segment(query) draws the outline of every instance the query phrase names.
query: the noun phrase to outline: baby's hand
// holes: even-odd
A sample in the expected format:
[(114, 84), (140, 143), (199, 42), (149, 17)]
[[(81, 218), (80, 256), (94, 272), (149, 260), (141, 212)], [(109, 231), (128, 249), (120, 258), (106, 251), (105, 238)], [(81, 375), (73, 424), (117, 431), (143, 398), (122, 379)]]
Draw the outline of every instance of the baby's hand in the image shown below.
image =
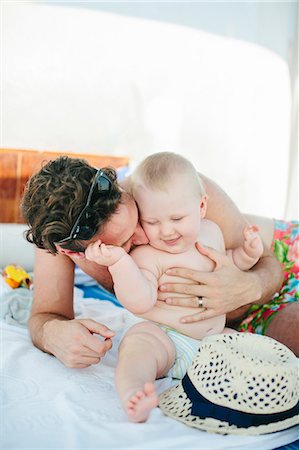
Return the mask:
[(253, 258), (259, 258), (263, 253), (263, 245), (262, 240), (259, 234), (259, 228), (255, 225), (251, 225), (253, 226), (246, 226), (243, 233), (245, 241), (244, 242), (244, 249), (248, 256), (252, 257)]
[(111, 266), (116, 263), (126, 254), (125, 250), (121, 247), (110, 245), (106, 245), (99, 240), (91, 244), (90, 243), (85, 252), (85, 257), (89, 260), (95, 262), (100, 265), (107, 266)]

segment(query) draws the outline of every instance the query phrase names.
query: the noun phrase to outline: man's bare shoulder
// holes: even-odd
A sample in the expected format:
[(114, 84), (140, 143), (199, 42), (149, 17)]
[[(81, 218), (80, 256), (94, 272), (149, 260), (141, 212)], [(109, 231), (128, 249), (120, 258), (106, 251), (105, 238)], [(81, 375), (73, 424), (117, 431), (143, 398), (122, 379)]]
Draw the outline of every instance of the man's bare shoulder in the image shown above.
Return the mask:
[(208, 198), (208, 203), (206, 217), (211, 220), (217, 223), (220, 227), (224, 237), (226, 248), (235, 248), (243, 244), (243, 230), (247, 223), (246, 219), (241, 213), (238, 208), (232, 200), (219, 185), (212, 180), (201, 174), (199, 174), (203, 180)]
[(125, 179), (120, 182), (119, 183), (120, 186), (126, 191), (130, 193), (131, 191), (131, 177), (130, 175), (125, 178)]
[(204, 218), (201, 222), (201, 231), (203, 230), (206, 232), (210, 231), (212, 233), (222, 233), (222, 232), (218, 224), (215, 222), (209, 219)]

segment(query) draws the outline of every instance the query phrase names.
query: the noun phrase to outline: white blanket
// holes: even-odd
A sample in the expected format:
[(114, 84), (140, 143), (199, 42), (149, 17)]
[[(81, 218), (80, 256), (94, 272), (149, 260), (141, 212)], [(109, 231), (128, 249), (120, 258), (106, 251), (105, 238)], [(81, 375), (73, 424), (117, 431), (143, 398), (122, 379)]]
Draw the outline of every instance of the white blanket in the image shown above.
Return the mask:
[[(154, 409), (147, 423), (141, 424), (130, 423), (122, 409), (114, 385), (114, 376), (119, 338), (124, 327), (130, 320), (130, 313), (107, 302), (91, 299), (83, 299), (78, 290), (75, 290), (77, 316), (91, 317), (109, 326), (117, 332), (113, 348), (100, 364), (84, 369), (72, 369), (64, 367), (57, 359), (36, 349), (32, 344), (27, 329), (18, 327), (1, 322), (1, 350), (2, 358), (1, 405), (3, 409), (1, 424), (2, 432), (0, 448), (5, 449), (153, 449), (216, 449), (254, 449), (263, 450), (276, 448), (296, 440), (299, 433), (299, 426), (282, 432), (256, 437), (223, 436), (204, 432), (189, 427), (163, 415), (159, 408)], [(156, 382), (160, 392), (172, 385), (173, 381), (169, 377)]]

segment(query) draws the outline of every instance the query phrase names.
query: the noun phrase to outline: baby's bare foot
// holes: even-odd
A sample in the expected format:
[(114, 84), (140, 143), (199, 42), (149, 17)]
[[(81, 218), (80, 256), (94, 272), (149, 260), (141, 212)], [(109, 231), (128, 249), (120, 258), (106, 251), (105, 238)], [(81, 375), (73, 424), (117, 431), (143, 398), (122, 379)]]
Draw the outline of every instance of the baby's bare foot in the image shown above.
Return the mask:
[(150, 382), (144, 384), (144, 390), (136, 392), (129, 400), (127, 404), (127, 408), (126, 408), (129, 419), (133, 422), (145, 422), (148, 418), (151, 410), (158, 405), (158, 396), (156, 392), (155, 385)]

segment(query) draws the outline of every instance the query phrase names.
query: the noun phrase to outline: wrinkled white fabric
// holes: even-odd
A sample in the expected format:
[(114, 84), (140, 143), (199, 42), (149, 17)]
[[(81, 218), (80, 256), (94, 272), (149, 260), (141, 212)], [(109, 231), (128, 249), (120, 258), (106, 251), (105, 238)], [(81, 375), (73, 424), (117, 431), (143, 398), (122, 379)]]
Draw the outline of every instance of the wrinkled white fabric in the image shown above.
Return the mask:
[[(114, 386), (114, 375), (117, 358), (117, 350), (119, 339), (123, 329), (131, 319), (130, 313), (107, 302), (76, 296), (76, 309), (81, 317), (91, 317), (109, 326), (118, 332), (113, 341), (113, 348), (100, 364), (84, 369), (71, 369), (64, 366), (55, 358), (33, 347), (27, 329), (18, 327), (1, 322), (2, 349), (1, 404), (5, 412), (2, 418), (2, 434), (0, 448), (7, 449), (129, 449), (200, 449), (255, 449), (263, 450), (272, 449), (293, 441), (298, 437), (299, 427), (270, 435), (254, 437), (223, 436), (206, 433), (189, 427), (163, 415), (159, 408), (154, 409), (147, 423), (143, 424), (131, 424), (123, 411)], [(156, 382), (160, 393), (174, 383), (169, 377)]]

